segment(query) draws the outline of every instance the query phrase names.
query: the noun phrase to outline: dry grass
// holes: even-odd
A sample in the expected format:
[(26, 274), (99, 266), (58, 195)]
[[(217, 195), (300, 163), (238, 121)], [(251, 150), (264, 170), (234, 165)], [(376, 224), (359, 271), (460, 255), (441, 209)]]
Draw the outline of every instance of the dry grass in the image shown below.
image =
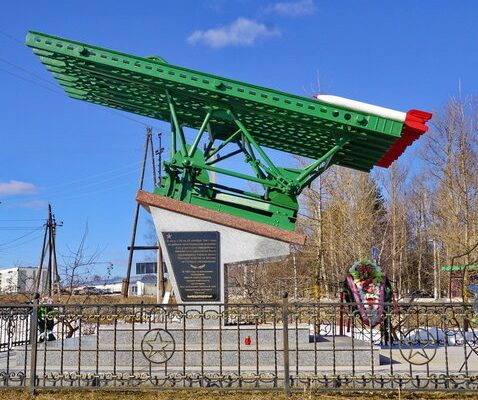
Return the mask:
[[(64, 304), (68, 303), (69, 304), (156, 304), (156, 296), (141, 296), (143, 297), (133, 296), (124, 299), (122, 295), (62, 295), (60, 296), (55, 296), (53, 299), (55, 303)], [(0, 304), (23, 304), (31, 301), (32, 297), (31, 295), (23, 294), (4, 294), (0, 296)]]
[[(286, 400), (285, 396), (279, 392), (243, 392), (202, 390), (186, 391), (133, 391), (127, 392), (96, 390), (88, 391), (63, 390), (59, 391), (39, 391), (35, 397), (36, 400), (126, 400), (215, 400), (221, 399), (238, 400)], [(353, 399), (360, 400), (401, 399), (427, 400), (436, 399), (444, 400), (449, 399), (478, 399), (478, 393), (427, 393), (370, 392), (366, 393), (340, 392), (321, 392), (315, 393), (303, 392), (293, 394), (287, 399), (296, 400), (310, 400), (321, 399), (334, 400)], [(0, 400), (25, 400), (30, 399), (28, 392), (23, 390), (5, 390), (0, 392)]]

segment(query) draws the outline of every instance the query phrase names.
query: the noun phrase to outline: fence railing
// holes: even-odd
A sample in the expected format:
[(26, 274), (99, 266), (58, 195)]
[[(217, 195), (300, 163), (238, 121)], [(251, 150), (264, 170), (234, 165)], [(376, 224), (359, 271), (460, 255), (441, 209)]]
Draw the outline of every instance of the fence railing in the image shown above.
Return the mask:
[(10, 307), (0, 307), (0, 353), (17, 346), (29, 343), (30, 312), (31, 311), (30, 307), (14, 306)]
[[(365, 389), (388, 390), (434, 390), (455, 391), (478, 390), (478, 320), (470, 304), (384, 304), (381, 323), (373, 327), (367, 326), (354, 304), (328, 303), (306, 304), (289, 303), (286, 297), (282, 304), (160, 305), (73, 305), (67, 304), (11, 306), (0, 304), (0, 387), (26, 387), (32, 390), (46, 388), (174, 389), (209, 388), (256, 390), (358, 390)], [(367, 309), (370, 314), (376, 312), (376, 305)]]

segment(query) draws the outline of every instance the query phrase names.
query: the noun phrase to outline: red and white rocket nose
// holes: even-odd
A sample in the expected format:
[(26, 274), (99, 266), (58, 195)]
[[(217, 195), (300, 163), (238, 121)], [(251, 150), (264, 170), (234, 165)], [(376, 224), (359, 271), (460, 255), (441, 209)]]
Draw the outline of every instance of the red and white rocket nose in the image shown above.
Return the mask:
[(386, 168), (390, 166), (405, 150), (409, 146), (417, 139), (429, 129), (425, 124), (431, 119), (432, 114), (428, 112), (417, 110), (411, 110), (406, 113), (353, 100), (337, 96), (316, 94), (312, 97), (319, 101), (331, 105), (348, 109), (397, 121), (403, 124), (401, 135), (398, 139), (394, 141), (388, 150), (375, 165)]
[(322, 102), (332, 105), (344, 108), (351, 110), (379, 116), (401, 122), (404, 122), (406, 118), (406, 113), (399, 111), (366, 103), (338, 96), (317, 94), (312, 97)]

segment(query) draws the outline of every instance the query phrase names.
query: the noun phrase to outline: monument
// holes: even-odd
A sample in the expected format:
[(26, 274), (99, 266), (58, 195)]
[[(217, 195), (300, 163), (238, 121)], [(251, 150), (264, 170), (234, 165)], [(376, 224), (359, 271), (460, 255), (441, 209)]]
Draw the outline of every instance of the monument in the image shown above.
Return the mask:
[[(28, 32), (26, 42), (71, 98), (145, 116), (170, 123), (170, 158), (162, 164), (162, 181), (151, 193), (139, 190), (135, 200), (151, 213), (169, 275), (170, 284), (162, 303), (169, 303), (170, 294), (174, 293), (177, 304), (150, 305), (115, 307), (113, 312), (95, 305), (94, 315), (76, 314), (68, 318), (90, 318), (96, 322), (94, 334), (58, 338), (39, 347), (37, 358), (50, 360), (36, 373), (58, 375), (56, 365), (61, 365), (61, 376), (70, 370), (75, 380), (80, 372), (94, 375), (95, 384), (102, 385), (98, 373), (102, 370), (107, 378), (124, 372), (130, 380), (138, 369), (145, 375), (134, 379), (154, 385), (206, 385), (213, 384), (235, 386), (266, 384), (277, 388), (282, 378), (286, 388), (290, 383), (291, 367), (299, 379), (318, 378), (320, 370), (333, 369), (334, 380), (345, 371), (355, 376), (357, 366), (367, 373), (381, 363), (380, 350), (373, 341), (372, 328), (380, 319), (378, 312), (369, 323), (370, 341), (354, 336), (336, 335), (336, 316), (333, 308), (328, 310), (330, 322), (318, 304), (291, 306), (285, 296), (282, 304), (226, 304), (225, 277), (228, 264), (281, 258), (289, 254), (291, 245), (305, 244), (305, 234), (296, 229), (300, 193), (333, 164), (367, 172), (375, 166), (387, 168), (417, 139), (426, 132), (431, 113), (415, 110), (401, 112), (335, 96), (323, 95), (307, 98), (174, 65), (157, 56), (139, 57), (38, 32)], [(295, 155), (311, 160), (307, 166), (299, 169), (288, 155)], [(26, 346), (16, 359), (19, 366), (35, 352)], [(376, 296), (385, 287), (376, 268)], [(359, 271), (356, 278), (364, 289)]]
[[(38, 32), (29, 32), (25, 40), (70, 97), (168, 122), (171, 126), (170, 157), (163, 165), (164, 176), (154, 193), (138, 191), (136, 200), (151, 212), (167, 267), (170, 272), (170, 282), (178, 303), (224, 303), (224, 266), (230, 263), (287, 256), (290, 244), (303, 245), (306, 236), (295, 229), (299, 206), (298, 195), (333, 164), (368, 172), (374, 166), (387, 167), (403, 153), (408, 146), (428, 129), (425, 124), (431, 117), (430, 113), (414, 110), (404, 113), (335, 96), (319, 95), (314, 98), (307, 98), (176, 66), (157, 56), (139, 57)], [(279, 165), (278, 160), (269, 154), (268, 148), (311, 159), (310, 164), (303, 168)], [(188, 140), (185, 128), (196, 131), (193, 140)], [(231, 167), (231, 159), (237, 160), (239, 156), (243, 158)], [(257, 191), (248, 189), (247, 184), (255, 185)]]

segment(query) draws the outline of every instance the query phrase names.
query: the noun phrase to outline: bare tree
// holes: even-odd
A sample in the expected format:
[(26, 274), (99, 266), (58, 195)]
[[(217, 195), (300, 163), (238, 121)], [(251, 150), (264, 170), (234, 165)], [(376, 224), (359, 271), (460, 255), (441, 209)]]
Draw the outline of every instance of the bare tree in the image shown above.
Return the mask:
[[(449, 263), (452, 256), (458, 254), (464, 254), (464, 264), (469, 265), (477, 256), (477, 252), (469, 251), (478, 240), (478, 175), (477, 171), (478, 159), (478, 137), (477, 133), (478, 123), (478, 105), (476, 99), (461, 100), (452, 98), (446, 106), (443, 112), (437, 114), (434, 120), (434, 129), (426, 137), (422, 159), (426, 162), (433, 190), (432, 208), (433, 222), (431, 229), (434, 241), (438, 242), (441, 253), (436, 257)], [(435, 271), (436, 280), (434, 285), (440, 294), (442, 290), (441, 279), (441, 271)], [(435, 260), (436, 266), (439, 261)]]
[(104, 249), (97, 247), (91, 250), (86, 246), (86, 242), (88, 234), (88, 223), (86, 223), (84, 231), (80, 241), (76, 248), (67, 247), (69, 253), (62, 255), (63, 262), (62, 265), (62, 285), (68, 292), (67, 302), (69, 301), (73, 293), (74, 288), (81, 285), (87, 284), (92, 274), (92, 267), (98, 263), (97, 261)]

